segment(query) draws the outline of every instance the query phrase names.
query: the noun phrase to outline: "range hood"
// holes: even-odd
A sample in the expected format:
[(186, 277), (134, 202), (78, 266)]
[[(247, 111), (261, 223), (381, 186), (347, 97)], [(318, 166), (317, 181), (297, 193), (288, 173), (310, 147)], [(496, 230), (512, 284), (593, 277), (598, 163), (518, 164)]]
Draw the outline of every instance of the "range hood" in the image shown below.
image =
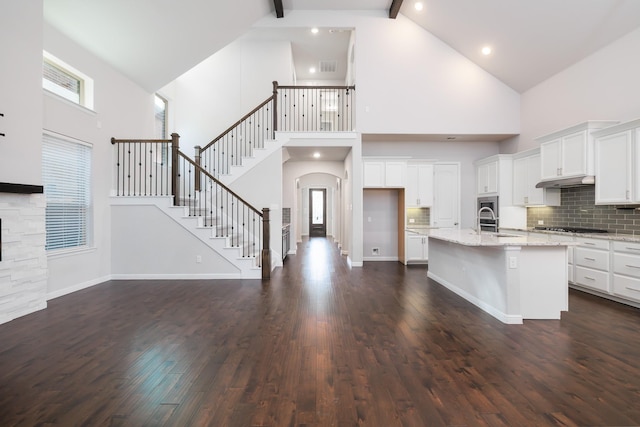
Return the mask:
[(542, 181), (536, 184), (536, 188), (564, 188), (581, 186), (588, 185), (595, 185), (595, 177), (589, 175), (587, 176), (581, 176), (562, 178), (552, 180), (548, 180)]

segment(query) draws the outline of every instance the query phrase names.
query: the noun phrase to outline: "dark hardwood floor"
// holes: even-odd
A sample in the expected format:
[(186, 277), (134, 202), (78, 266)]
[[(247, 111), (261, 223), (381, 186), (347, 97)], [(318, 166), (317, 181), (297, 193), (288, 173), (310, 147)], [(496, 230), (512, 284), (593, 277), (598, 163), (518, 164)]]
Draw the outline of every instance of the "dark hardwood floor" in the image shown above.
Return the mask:
[(421, 426), (640, 426), (640, 310), (574, 291), (570, 295), (570, 311), (559, 321), (525, 321), (525, 325), (504, 325), (426, 277), (425, 267), (407, 267), (395, 262), (366, 263), (363, 268), (350, 269), (327, 239), (315, 238), (298, 245), (298, 255), (288, 257), (285, 268), (276, 270), (270, 283), (258, 281), (113, 281), (50, 301), (47, 309), (0, 326), (0, 426)]

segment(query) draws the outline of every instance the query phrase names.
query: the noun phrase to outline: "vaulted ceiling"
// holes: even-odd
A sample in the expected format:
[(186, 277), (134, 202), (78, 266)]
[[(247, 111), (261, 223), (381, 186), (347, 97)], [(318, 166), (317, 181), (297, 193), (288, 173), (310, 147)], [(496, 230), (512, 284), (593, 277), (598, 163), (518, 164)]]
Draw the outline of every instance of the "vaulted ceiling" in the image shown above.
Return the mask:
[[(640, 0), (423, 0), (424, 8), (420, 13), (414, 9), (415, 0), (404, 0), (398, 12), (434, 35), (517, 91), (523, 92), (640, 26)], [(274, 0), (180, 0), (44, 0), (44, 16), (46, 21), (150, 91), (155, 91), (250, 30), (255, 22), (268, 15), (276, 16)], [(387, 17), (393, 0), (282, 0), (284, 15), (293, 10), (378, 10)], [(493, 52), (488, 56), (481, 55), (480, 50), (484, 45), (491, 45)], [(338, 43), (334, 47), (328, 45), (316, 50), (326, 56), (322, 49), (343, 48), (344, 40)]]

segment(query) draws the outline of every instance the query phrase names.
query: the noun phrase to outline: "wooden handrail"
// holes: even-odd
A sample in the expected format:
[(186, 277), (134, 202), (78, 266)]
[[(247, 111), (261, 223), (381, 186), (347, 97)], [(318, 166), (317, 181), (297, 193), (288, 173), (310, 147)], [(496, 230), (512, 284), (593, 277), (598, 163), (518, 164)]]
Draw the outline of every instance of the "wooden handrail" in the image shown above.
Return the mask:
[(277, 86), (278, 89), (344, 89), (355, 90), (355, 85), (351, 85), (353, 86)]
[(170, 143), (174, 140), (170, 139), (117, 139), (112, 137), (111, 139), (111, 143), (113, 144), (124, 143)]
[(274, 100), (274, 96), (271, 96), (264, 101), (255, 108), (240, 119), (236, 122), (214, 139), (205, 146), (200, 149), (203, 151), (207, 149), (214, 144), (228, 133), (238, 126), (244, 121), (263, 107), (271, 101)]
[(264, 214), (258, 210), (232, 190), (224, 184), (217, 179), (207, 171), (200, 166), (186, 155), (178, 149), (177, 152), (181, 156), (188, 162), (192, 165), (199, 171), (203, 173), (221, 187), (260, 216), (261, 218)]

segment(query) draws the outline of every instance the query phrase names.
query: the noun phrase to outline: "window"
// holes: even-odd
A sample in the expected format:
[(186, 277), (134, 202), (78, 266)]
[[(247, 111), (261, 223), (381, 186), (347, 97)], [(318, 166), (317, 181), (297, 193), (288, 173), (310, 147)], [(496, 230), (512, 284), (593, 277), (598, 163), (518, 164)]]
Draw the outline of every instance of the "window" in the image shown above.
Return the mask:
[(158, 139), (168, 139), (167, 124), (167, 111), (168, 101), (162, 97), (156, 94), (155, 97), (155, 137)]
[[(164, 98), (156, 94), (155, 97), (154, 117), (155, 121), (155, 138), (160, 139), (168, 139), (168, 113), (167, 109), (168, 105), (168, 101)], [(163, 164), (168, 164), (168, 144), (161, 144), (160, 158), (156, 158), (156, 162)]]
[(72, 102), (83, 106), (89, 109), (93, 109), (93, 80), (84, 74), (50, 54), (43, 51), (43, 88), (50, 92), (55, 94)]
[(89, 228), (91, 208), (91, 146), (84, 143), (48, 134), (43, 134), (43, 150), (42, 161), (44, 190), (46, 202), (46, 249), (50, 250), (80, 248), (89, 245)]

